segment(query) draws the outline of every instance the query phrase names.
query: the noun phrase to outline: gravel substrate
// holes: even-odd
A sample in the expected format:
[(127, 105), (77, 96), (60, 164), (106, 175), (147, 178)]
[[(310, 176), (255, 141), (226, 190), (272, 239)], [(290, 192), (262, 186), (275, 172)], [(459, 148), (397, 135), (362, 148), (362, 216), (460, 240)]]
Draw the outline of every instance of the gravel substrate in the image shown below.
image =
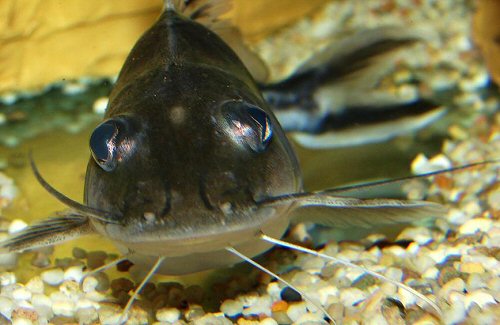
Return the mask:
[[(274, 270), (283, 270), (282, 277), (320, 303), (341, 324), (500, 324), (500, 202), (499, 163), (432, 177), (429, 183), (417, 180), (405, 186), (409, 198), (416, 199), (425, 198), (448, 205), (448, 213), (440, 217), (430, 226), (408, 226), (394, 238), (387, 238), (385, 234), (375, 233), (357, 241), (331, 242), (324, 245), (319, 251), (363, 266), (412, 287), (436, 303), (444, 314), (440, 317), (424, 303), (405, 291), (353, 269), (312, 256), (279, 249), (266, 255), (265, 265)], [(489, 83), (486, 71), (472, 45), (469, 34), (470, 16), (469, 1), (382, 0), (378, 1), (340, 1), (334, 2), (313, 18), (305, 20), (256, 46), (272, 68), (273, 77), (283, 77), (313, 48), (320, 48), (326, 39), (340, 35), (342, 31), (389, 24), (419, 25), (431, 22), (438, 35), (434, 40), (416, 47), (380, 85), (380, 91), (431, 97), (445, 90), (449, 108), (460, 108), (468, 111), (466, 117), (444, 129), (448, 139), (443, 143), (441, 153), (432, 157), (416, 156), (412, 166), (413, 173), (419, 173), (481, 161), (499, 159), (500, 145), (500, 116), (497, 95), (484, 92)], [(136, 284), (126, 278), (109, 279), (104, 273), (83, 277), (87, 272), (114, 258), (103, 252), (89, 252), (76, 247), (71, 257), (46, 266), (48, 251), (37, 252), (33, 264), (45, 267), (26, 283), (16, 282), (15, 254), (0, 258), (11, 271), (0, 272), (0, 323), (27, 324), (94, 324), (116, 324), (122, 308)], [(128, 324), (288, 324), (326, 324), (324, 317), (312, 303), (303, 301), (293, 291), (266, 275), (260, 275), (254, 283), (245, 275), (232, 278), (208, 292), (197, 286), (186, 286), (170, 282), (150, 283), (143, 290), (141, 298), (131, 310)], [(206, 312), (207, 296), (223, 296), (218, 312)], [(1, 231), (13, 233), (26, 225), (19, 220), (1, 223)], [(296, 226), (291, 236), (307, 238), (306, 227)], [(106, 99), (102, 97), (94, 106), (98, 113)], [(4, 176), (0, 173), (0, 195), (5, 187)], [(290, 51), (288, 44), (298, 44), (298, 50)], [(121, 264), (117, 267), (125, 272), (130, 265)]]

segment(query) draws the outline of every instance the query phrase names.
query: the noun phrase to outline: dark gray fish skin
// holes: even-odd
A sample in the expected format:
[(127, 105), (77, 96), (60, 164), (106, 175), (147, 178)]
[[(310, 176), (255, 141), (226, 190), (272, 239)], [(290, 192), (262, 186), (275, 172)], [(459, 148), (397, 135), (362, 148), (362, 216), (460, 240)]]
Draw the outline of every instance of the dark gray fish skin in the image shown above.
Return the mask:
[[(105, 120), (118, 120), (124, 124), (125, 141), (115, 169), (110, 172), (104, 170), (91, 158), (88, 165), (85, 189), (85, 201), (88, 206), (118, 215), (123, 225), (110, 232), (108, 228), (101, 230), (113, 239), (134, 241), (186, 237), (195, 234), (221, 234), (223, 228), (229, 231), (249, 228), (249, 224), (266, 221), (251, 216), (255, 211), (255, 200), (302, 190), (300, 171), (295, 155), (273, 114), (268, 108), (247, 70), (230, 48), (215, 34), (201, 25), (185, 18), (172, 10), (166, 10), (153, 27), (144, 34), (130, 54), (111, 94)], [(271, 122), (273, 136), (266, 150), (262, 152), (255, 152), (243, 144), (235, 142), (226, 118), (231, 114), (244, 115), (247, 105), (255, 105), (265, 112)], [(95, 221), (98, 231), (100, 222)], [(155, 216), (148, 220), (145, 216)]]

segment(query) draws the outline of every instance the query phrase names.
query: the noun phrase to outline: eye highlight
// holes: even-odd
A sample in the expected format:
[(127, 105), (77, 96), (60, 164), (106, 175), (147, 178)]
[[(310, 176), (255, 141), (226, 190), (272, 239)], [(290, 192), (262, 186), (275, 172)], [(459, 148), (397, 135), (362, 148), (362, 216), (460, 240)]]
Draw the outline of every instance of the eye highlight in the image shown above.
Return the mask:
[(262, 109), (257, 106), (241, 101), (228, 101), (222, 105), (222, 111), (227, 122), (228, 129), (226, 133), (236, 142), (248, 147), (253, 151), (259, 153), (266, 150), (273, 136), (272, 125), (268, 114)]
[(100, 124), (93, 132), (90, 138), (90, 147), (93, 159), (105, 171), (109, 172), (115, 169), (120, 158), (119, 155), (120, 154), (119, 150), (122, 143), (125, 138), (126, 128), (123, 121), (116, 119), (111, 119)]

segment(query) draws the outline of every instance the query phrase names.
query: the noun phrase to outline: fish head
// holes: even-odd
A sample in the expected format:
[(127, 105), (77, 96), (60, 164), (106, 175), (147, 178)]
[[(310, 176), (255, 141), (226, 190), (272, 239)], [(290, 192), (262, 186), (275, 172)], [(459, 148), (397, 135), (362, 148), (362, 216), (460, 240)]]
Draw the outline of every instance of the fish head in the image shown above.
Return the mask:
[(172, 239), (212, 236), (249, 230), (256, 231), (265, 223), (276, 216), (276, 212), (257, 211), (256, 202), (266, 198), (299, 191), (302, 185), (296, 157), (276, 118), (267, 106), (252, 79), (239, 59), (219, 37), (201, 25), (181, 17), (173, 12), (167, 12), (138, 42), (126, 62), (111, 95), (105, 119), (94, 131), (90, 139), (91, 157), (86, 174), (85, 201), (89, 207), (109, 212), (117, 217), (121, 225), (111, 225), (101, 231), (114, 240), (143, 242), (148, 241), (162, 242)]

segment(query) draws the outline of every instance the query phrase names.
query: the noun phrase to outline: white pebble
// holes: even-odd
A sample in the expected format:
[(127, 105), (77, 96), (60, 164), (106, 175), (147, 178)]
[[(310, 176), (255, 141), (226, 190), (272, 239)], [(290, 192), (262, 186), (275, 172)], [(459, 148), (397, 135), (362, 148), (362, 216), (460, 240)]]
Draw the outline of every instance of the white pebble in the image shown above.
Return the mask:
[(10, 224), (8, 230), (9, 234), (13, 234), (18, 232), (24, 229), (28, 226), (23, 220), (19, 219), (14, 219)]
[(287, 315), (293, 322), (297, 321), (300, 317), (307, 313), (306, 303), (303, 300), (302, 302), (294, 303), (290, 304), (287, 310)]
[(44, 292), (44, 284), (40, 276), (34, 276), (36, 277), (31, 278), (26, 285), (26, 288), (29, 290), (33, 293), (38, 293), (40, 294)]
[(304, 314), (293, 323), (296, 324), (309, 325), (314, 324), (328, 324), (323, 318), (320, 314), (307, 313), (305, 314)]
[(12, 292), (12, 297), (16, 300), (27, 300), (31, 299), (32, 294), (31, 293), (26, 287), (20, 287)]
[(226, 315), (230, 317), (233, 317), (243, 312), (243, 304), (239, 301), (234, 300), (230, 299), (228, 299), (224, 301), (220, 307), (220, 310)]
[(445, 324), (449, 324), (449, 325), (462, 323), (465, 318), (466, 314), (466, 310), (464, 309), (463, 305), (459, 304), (457, 305), (451, 305), (449, 309), (445, 310), (444, 311), (443, 320)]
[(94, 101), (93, 105), (93, 109), (94, 113), (103, 115), (105, 113), (109, 100), (109, 98), (107, 97), (101, 97)]
[(431, 266), (433, 267), (429, 267), (422, 275), (422, 278), (427, 279), (437, 279), (439, 275), (439, 269), (435, 268), (437, 267)]
[(78, 283), (80, 283), (80, 282), (83, 277), (83, 266), (74, 266), (70, 267), (64, 271), (64, 280), (72, 280)]
[(158, 321), (163, 322), (167, 322), (172, 323), (176, 321), (180, 318), (180, 311), (176, 308), (160, 308), (156, 313), (156, 317)]
[(18, 254), (14, 253), (0, 253), (0, 267), (10, 269), (14, 268), (16, 266), (18, 259)]
[(250, 315), (266, 315), (270, 316), (271, 314), (271, 301), (270, 297), (266, 295), (266, 296), (259, 297), (251, 306), (249, 306), (243, 310), (243, 315), (247, 316)]
[(50, 285), (54, 286), (58, 285), (62, 283), (64, 279), (64, 271), (60, 268), (55, 268), (42, 272), (41, 277), (44, 282)]
[(281, 289), (278, 282), (272, 282), (270, 283), (269, 283), (266, 290), (268, 295), (274, 300), (280, 300), (281, 298)]
[(52, 309), (55, 315), (70, 317), (74, 315), (75, 305), (72, 301), (67, 300), (63, 301), (61, 300), (57, 300), (59, 301), (54, 301), (52, 305)]
[(11, 314), (15, 306), (14, 307), (14, 302), (10, 299), (4, 296), (0, 296), (0, 314), (4, 315), (5, 317), (10, 318), (11, 316)]
[(498, 303), (492, 295), (482, 290), (474, 290), (476, 291), (469, 292), (465, 297), (465, 308), (468, 310), (474, 303), (478, 305), (480, 308), (484, 308), (486, 306), (490, 304), (496, 304)]
[(366, 293), (361, 290), (357, 288), (347, 288), (340, 291), (340, 301), (346, 306), (352, 306), (366, 299)]
[(82, 291), (86, 293), (93, 292), (98, 285), (99, 283), (97, 279), (95, 277), (91, 276), (88, 276), (84, 278), (82, 286)]
[(16, 318), (12, 320), (12, 325), (32, 325), (33, 323), (30, 319), (22, 318)]
[(52, 307), (52, 301), (47, 295), (43, 294), (33, 294), (31, 301), (34, 307)]
[(408, 240), (412, 240), (416, 242), (421, 245), (425, 245), (432, 241), (432, 235), (429, 229), (424, 227), (407, 227), (409, 228), (405, 228), (397, 237), (396, 240), (402, 240), (404, 239)]
[(457, 292), (461, 293), (465, 290), (466, 286), (465, 282), (460, 278), (454, 278), (443, 285), (439, 291), (439, 295), (443, 298), (448, 301), (450, 300), (450, 296), (452, 292)]
[(481, 218), (476, 218), (469, 220), (459, 228), (459, 233), (465, 235), (470, 235), (474, 234), (479, 231), (482, 232), (486, 232), (491, 229), (493, 223), (491, 219)]
[(7, 286), (16, 283), (16, 277), (14, 273), (10, 272), (3, 272), (1, 273), (0, 274), (0, 285), (3, 286)]

